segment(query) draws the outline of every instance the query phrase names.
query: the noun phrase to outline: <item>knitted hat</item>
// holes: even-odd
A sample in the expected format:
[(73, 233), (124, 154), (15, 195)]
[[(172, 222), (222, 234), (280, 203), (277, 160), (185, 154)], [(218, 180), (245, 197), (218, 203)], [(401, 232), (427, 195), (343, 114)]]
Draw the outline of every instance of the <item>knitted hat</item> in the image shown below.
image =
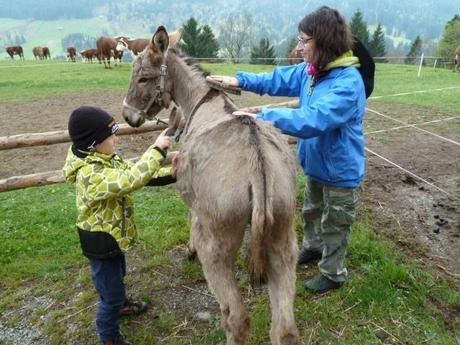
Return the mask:
[(117, 132), (118, 126), (113, 117), (103, 110), (97, 107), (81, 106), (73, 111), (70, 116), (68, 125), (69, 135), (73, 142), (74, 152), (82, 150), (85, 151), (92, 151), (96, 145), (101, 143), (108, 137)]

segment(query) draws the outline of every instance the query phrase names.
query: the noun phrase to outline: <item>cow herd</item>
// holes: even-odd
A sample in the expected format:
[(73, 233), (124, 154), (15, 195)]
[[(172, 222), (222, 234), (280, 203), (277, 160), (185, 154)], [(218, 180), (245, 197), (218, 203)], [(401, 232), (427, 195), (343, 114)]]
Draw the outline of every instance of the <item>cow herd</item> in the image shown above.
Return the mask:
[[(68, 61), (75, 62), (79, 53), (81, 60), (91, 64), (95, 58), (100, 64), (104, 63), (105, 68), (111, 68), (110, 61), (112, 57), (116, 66), (118, 63), (121, 65), (123, 54), (129, 52), (133, 57), (136, 56), (148, 46), (151, 40), (141, 38), (133, 39), (123, 36), (110, 37), (100, 36), (96, 42), (96, 48), (88, 48), (77, 53), (76, 47), (68, 47), (66, 50), (66, 56)], [(32, 51), (35, 59), (44, 60), (52, 58), (48, 47), (44, 47), (36, 46)], [(20, 59), (24, 60), (23, 48), (20, 46), (12, 46), (5, 49), (11, 59), (14, 59), (14, 55), (18, 55)], [(176, 45), (181, 39), (183, 32), (183, 28), (179, 28), (178, 30), (170, 34), (169, 34), (172, 45)]]

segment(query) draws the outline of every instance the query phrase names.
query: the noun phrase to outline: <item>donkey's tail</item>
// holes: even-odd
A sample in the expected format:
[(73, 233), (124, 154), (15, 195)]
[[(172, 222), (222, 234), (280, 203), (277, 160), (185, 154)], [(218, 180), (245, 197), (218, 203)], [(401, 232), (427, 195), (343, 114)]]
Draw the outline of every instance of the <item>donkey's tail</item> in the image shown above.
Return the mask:
[(265, 155), (257, 125), (252, 118), (242, 118), (243, 123), (249, 127), (250, 135), (251, 156), (249, 157), (250, 185), (250, 189), (252, 205), (251, 226), (251, 232), (252, 238), (248, 253), (248, 262), (251, 284), (256, 287), (267, 282), (267, 275), (268, 255), (266, 247), (267, 237), (267, 230), (273, 222), (273, 212), (272, 199), (270, 196), (270, 189), (269, 175), (270, 169), (266, 169), (268, 164)]

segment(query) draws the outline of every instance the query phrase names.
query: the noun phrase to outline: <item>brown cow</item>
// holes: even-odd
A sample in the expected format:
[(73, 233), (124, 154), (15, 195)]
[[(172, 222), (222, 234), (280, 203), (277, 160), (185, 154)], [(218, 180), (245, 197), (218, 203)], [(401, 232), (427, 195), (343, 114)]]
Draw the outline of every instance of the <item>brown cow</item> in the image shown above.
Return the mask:
[[(116, 47), (116, 51), (130, 51), (133, 55), (137, 56), (141, 52), (144, 50), (151, 40), (149, 39), (145, 39), (141, 38), (137, 39), (129, 39), (125, 37), (118, 37), (118, 43)], [(182, 37), (184, 29), (182, 27), (175, 31), (176, 32), (169, 33), (170, 46), (173, 47), (177, 46)]]
[(14, 59), (14, 55), (19, 55), (19, 58), (23, 60), (24, 60), (23, 49), (21, 46), (12, 46), (10, 47), (6, 47), (6, 51), (11, 58), (12, 59)]
[(43, 48), (38, 46), (33, 48), (33, 54), (35, 59), (37, 60), (37, 58), (41, 60), (42, 60), (44, 56), (43, 52)]
[(45, 59), (49, 58), (47, 59), (51, 59), (50, 52), (49, 48), (47, 47), (43, 47), (43, 58)]
[(149, 44), (150, 40), (151, 39), (128, 39), (124, 37), (120, 37), (117, 45), (116, 48), (117, 51), (130, 51), (136, 56), (145, 49), (145, 47)]
[[(105, 68), (111, 69), (110, 63), (110, 59), (113, 55), (115, 61), (115, 65), (117, 65), (117, 58), (120, 62), (120, 67), (123, 54), (123, 51), (117, 51), (116, 48), (118, 42), (117, 38), (114, 38), (101, 36), (97, 41), (97, 53), (99, 57), (104, 63)], [(107, 60), (107, 65), (106, 63)]]
[(99, 61), (100, 59), (97, 53), (97, 48), (89, 48), (91, 49), (87, 49), (80, 52), (80, 56), (81, 55), (83, 59), (86, 59), (86, 61), (92, 63), (93, 59), (93, 58), (97, 58)]
[(76, 48), (74, 47), (70, 47), (68, 48), (67, 49), (67, 57), (70, 61), (75, 62), (76, 62), (76, 58), (75, 60), (76, 54)]

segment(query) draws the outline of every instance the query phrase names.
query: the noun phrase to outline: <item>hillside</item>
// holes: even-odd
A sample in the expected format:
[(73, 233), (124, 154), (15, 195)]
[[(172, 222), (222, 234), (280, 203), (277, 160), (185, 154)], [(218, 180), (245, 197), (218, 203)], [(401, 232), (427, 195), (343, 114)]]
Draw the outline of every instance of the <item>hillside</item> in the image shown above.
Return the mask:
[[(220, 0), (214, 1), (204, 0), (164, 2), (160, 3), (153, 0), (135, 0), (128, 2), (117, 0), (92, 2), (88, 0), (78, 2), (51, 0), (23, 0), (15, 2), (13, 6), (8, 2), (0, 0), (0, 48), (18, 42), (24, 45), (27, 54), (35, 45), (49, 45), (54, 56), (63, 54), (60, 40), (69, 34), (80, 33), (94, 37), (104, 34), (115, 35), (124, 33), (133, 36), (149, 37), (158, 24), (163, 24), (169, 29), (174, 30), (192, 16), (196, 18), (200, 25), (209, 24), (218, 37), (221, 24), (226, 18), (240, 14), (251, 14), (253, 22), (253, 38), (256, 43), (261, 37), (267, 37), (280, 49), (285, 47), (289, 39), (295, 35), (298, 22), (305, 14), (323, 4), (336, 7), (350, 19), (358, 7), (364, 14), (364, 18), (372, 31), (379, 22), (383, 25), (387, 36), (395, 45), (400, 42), (408, 43), (418, 35), (428, 41), (436, 41), (442, 33), (445, 24), (460, 10), (454, 1), (448, 0), (417, 2), (413, 0), (404, 1), (390, 0), (375, 1), (367, 0), (355, 0), (327, 1), (313, 0), (308, 1), (294, 0), (283, 1), (280, 5), (278, 0), (267, 0), (262, 4), (256, 0)], [(2, 52), (0, 58), (7, 56)]]

